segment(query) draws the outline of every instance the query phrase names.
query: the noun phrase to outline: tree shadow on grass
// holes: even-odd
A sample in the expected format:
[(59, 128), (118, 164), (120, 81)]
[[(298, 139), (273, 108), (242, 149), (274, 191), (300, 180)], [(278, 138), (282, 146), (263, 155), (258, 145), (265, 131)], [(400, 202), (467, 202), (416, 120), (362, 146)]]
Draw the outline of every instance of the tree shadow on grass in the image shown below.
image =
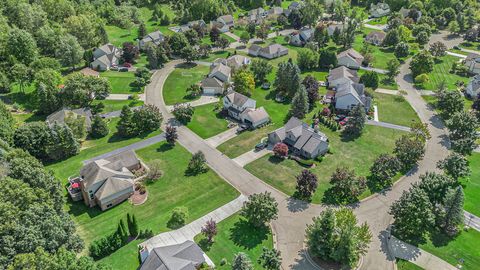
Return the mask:
[(172, 150), (174, 147), (175, 146), (169, 143), (164, 143), (160, 145), (160, 146), (157, 150), (157, 152), (162, 152), (162, 153)]
[(73, 201), (69, 198), (67, 202), (68, 205), (70, 206), (68, 212), (69, 214), (74, 216), (78, 216), (82, 215), (86, 213), (88, 214), (89, 218), (93, 218), (103, 213), (99, 207), (98, 206), (94, 207), (89, 207), (82, 201), (75, 202)]
[(107, 142), (109, 143), (113, 143), (122, 141), (131, 139), (133, 138), (137, 138), (144, 139), (152, 132), (143, 133), (136, 136), (128, 137), (124, 137), (120, 136), (118, 132), (116, 132), (109, 138)]
[(458, 234), (454, 236), (450, 236), (438, 230), (432, 230), (429, 236), (433, 246), (438, 247), (442, 247), (447, 245), (452, 241), (458, 236)]
[(176, 65), (175, 68), (176, 68), (190, 69), (195, 67), (198, 65), (195, 63), (188, 63), (184, 62), (186, 63), (181, 63)]
[(213, 244), (214, 243), (207, 242), (209, 241), (205, 238), (204, 238), (200, 240), (198, 244), (203, 251), (207, 252), (209, 251)]
[(230, 230), (230, 239), (236, 245), (244, 248), (248, 250), (254, 248), (260, 244), (265, 240), (268, 239), (269, 227), (265, 226), (258, 228), (254, 226), (244, 219), (239, 219)]
[(359, 138), (362, 135), (360, 134), (349, 134), (345, 132), (341, 132), (341, 136), (340, 134), (341, 140), (343, 142), (352, 142)]

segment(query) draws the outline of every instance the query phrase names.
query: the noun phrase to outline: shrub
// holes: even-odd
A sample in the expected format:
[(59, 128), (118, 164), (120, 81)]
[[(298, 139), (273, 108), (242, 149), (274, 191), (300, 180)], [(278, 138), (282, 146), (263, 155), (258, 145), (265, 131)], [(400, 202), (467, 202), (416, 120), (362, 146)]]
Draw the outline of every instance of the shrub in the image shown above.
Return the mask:
[(157, 180), (163, 176), (163, 172), (161, 169), (161, 161), (159, 160), (152, 160), (152, 161), (147, 164), (149, 165), (147, 165), (149, 169), (146, 176), (146, 180), (149, 181), (153, 181)]
[(288, 156), (288, 152), (289, 150), (287, 145), (283, 143), (280, 142), (274, 145), (273, 152), (276, 157), (284, 158)]
[(174, 229), (179, 228), (185, 225), (188, 218), (188, 208), (184, 207), (175, 207), (177, 208), (173, 209), (172, 215), (167, 225), (168, 227)]
[(429, 76), (427, 74), (423, 73), (424, 74), (421, 74), (415, 77), (415, 83), (421, 84), (425, 83), (429, 81)]
[(183, 104), (175, 104), (172, 112), (176, 119), (182, 123), (183, 124), (190, 122), (194, 112), (194, 108), (188, 104), (187, 105)]

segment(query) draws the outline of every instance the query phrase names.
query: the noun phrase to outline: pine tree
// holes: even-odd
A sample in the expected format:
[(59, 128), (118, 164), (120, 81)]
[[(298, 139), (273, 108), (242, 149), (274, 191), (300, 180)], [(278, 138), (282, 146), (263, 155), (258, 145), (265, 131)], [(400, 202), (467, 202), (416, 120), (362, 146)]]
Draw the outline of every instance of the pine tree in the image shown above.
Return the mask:
[(254, 269), (251, 261), (248, 256), (245, 253), (241, 252), (240, 252), (235, 255), (235, 256), (232, 263), (232, 270), (252, 270)]
[(322, 258), (329, 258), (334, 246), (335, 217), (334, 211), (330, 208), (326, 208), (328, 209), (321, 213), (319, 217), (314, 218), (313, 223), (307, 227), (306, 233), (307, 237), (307, 243), (309, 250), (314, 256)]
[(118, 226), (119, 226), (119, 229), (116, 230), (118, 231), (123, 243), (126, 243), (128, 239), (128, 232), (124, 222), (123, 219), (120, 219)]
[(130, 232), (131, 236), (135, 237), (138, 236), (139, 232), (139, 228), (138, 223), (136, 219), (136, 217), (133, 213), (132, 215), (132, 230)]
[(132, 218), (130, 214), (128, 212), (127, 215), (127, 225), (128, 231), (130, 236), (133, 236), (132, 231)]
[(122, 109), (120, 117), (120, 120), (117, 125), (118, 133), (123, 137), (128, 137), (133, 136), (134, 133), (135, 135), (135, 126), (133, 122), (132, 123), (133, 111), (126, 104)]
[(147, 32), (146, 27), (144, 22), (141, 22), (138, 29), (138, 37), (139, 39), (143, 39), (147, 34)]
[(449, 189), (446, 194), (444, 201), (441, 207), (440, 222), (445, 232), (449, 235), (454, 235), (458, 233), (459, 227), (463, 224), (464, 220), (463, 210), (464, 202), (464, 193), (462, 188), (463, 187), (459, 186), (455, 189)]
[(100, 116), (96, 115), (93, 120), (91, 127), (90, 135), (94, 138), (101, 138), (106, 136), (109, 132), (108, 126), (107, 124)]
[(343, 131), (346, 135), (351, 136), (358, 136), (361, 134), (365, 124), (366, 120), (366, 115), (364, 106), (360, 104), (358, 104), (352, 108), (349, 114), (350, 118), (345, 127), (344, 131)]
[(307, 93), (305, 89), (305, 86), (302, 85), (299, 90), (295, 95), (292, 101), (291, 106), (291, 112), (292, 116), (294, 116), (300, 119), (303, 119), (308, 112), (309, 105), (308, 100)]

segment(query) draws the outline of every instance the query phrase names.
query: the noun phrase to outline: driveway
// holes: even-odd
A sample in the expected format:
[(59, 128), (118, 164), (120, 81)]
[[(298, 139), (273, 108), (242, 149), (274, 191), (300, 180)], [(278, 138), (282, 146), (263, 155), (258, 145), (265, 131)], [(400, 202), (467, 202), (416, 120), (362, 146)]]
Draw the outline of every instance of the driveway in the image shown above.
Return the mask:
[[(188, 104), (193, 107), (195, 107), (209, 104), (218, 102), (219, 100), (219, 98), (215, 96), (203, 95), (199, 97), (201, 98), (194, 101), (182, 103), (184, 104)], [(168, 105), (166, 106), (169, 111), (172, 111), (174, 107), (173, 105)]]
[(243, 167), (248, 164), (270, 153), (272, 153), (271, 147), (267, 148), (265, 148), (261, 150), (257, 151), (258, 150), (253, 149), (233, 159), (233, 161), (239, 165), (239, 166)]
[(207, 139), (204, 141), (207, 143), (212, 147), (215, 148), (225, 142), (237, 136), (238, 135), (236, 131), (238, 127), (234, 126), (236, 127), (234, 127), (223, 132)]

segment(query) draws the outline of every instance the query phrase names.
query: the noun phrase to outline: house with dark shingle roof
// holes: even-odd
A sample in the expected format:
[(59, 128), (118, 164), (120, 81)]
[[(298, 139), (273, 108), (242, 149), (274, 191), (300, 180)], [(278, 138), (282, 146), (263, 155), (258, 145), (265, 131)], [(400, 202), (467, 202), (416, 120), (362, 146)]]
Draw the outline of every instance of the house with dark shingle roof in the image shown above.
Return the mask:
[(268, 59), (272, 59), (280, 57), (288, 54), (288, 48), (285, 47), (279, 44), (274, 43), (262, 48), (261, 46), (254, 44), (249, 47), (248, 52), (249, 55), (262, 57)]
[(298, 31), (293, 32), (290, 36), (289, 44), (296, 46), (302, 46), (309, 42), (312, 39), (314, 31), (312, 28), (305, 27)]
[(138, 270), (197, 270), (203, 263), (210, 263), (212, 268), (214, 266), (209, 258), (195, 242), (189, 240), (179, 244), (154, 248), (150, 251), (145, 251), (147, 252), (144, 256), (141, 252), (142, 264)]
[(121, 49), (117, 48), (112, 44), (109, 43), (104, 45), (93, 50), (93, 57), (94, 61), (90, 63), (90, 67), (96, 70), (104, 71), (109, 69), (118, 65), (121, 57), (122, 53)]
[(91, 130), (92, 115), (91, 110), (88, 108), (71, 109), (67, 108), (63, 108), (47, 116), (46, 121), (46, 122), (49, 126), (53, 126), (55, 124), (61, 125), (65, 125), (65, 119), (70, 117), (73, 118), (84, 118), (85, 122), (85, 126), (87, 130)]
[(339, 66), (344, 66), (348, 68), (359, 69), (361, 66), (363, 62), (364, 58), (362, 55), (352, 48), (349, 49), (344, 51), (337, 54), (337, 61)]
[(469, 53), (464, 61), (465, 65), (467, 68), (469, 72), (476, 74), (480, 74), (480, 55), (475, 53)]
[(308, 159), (312, 159), (324, 154), (328, 151), (329, 144), (328, 137), (323, 133), (315, 130), (307, 124), (295, 117), (292, 117), (284, 126), (268, 134), (268, 140), (270, 144), (275, 144), (281, 142), (287, 144), (294, 153)]
[(354, 83), (358, 83), (360, 80), (356, 70), (349, 69), (344, 66), (341, 66), (336, 68), (329, 71), (329, 75), (327, 76), (328, 88), (333, 89), (331, 88), (336, 88), (338, 85), (343, 84), (349, 82)]
[(263, 107), (256, 109), (256, 101), (244, 95), (234, 91), (232, 91), (223, 98), (223, 102), (224, 108), (228, 113), (229, 116), (254, 128), (255, 128), (270, 121), (270, 117)]
[(142, 50), (146, 48), (147, 44), (152, 44), (156, 46), (160, 45), (165, 39), (164, 35), (159, 31), (155, 31), (146, 35), (143, 39), (139, 40), (139, 48)]
[(373, 31), (366, 35), (365, 40), (367, 42), (374, 45), (378, 46), (382, 44), (386, 36), (386, 33), (382, 31)]
[(235, 24), (234, 19), (232, 15), (224, 15), (217, 18), (216, 21), (212, 21), (211, 23), (211, 27), (215, 27), (222, 33), (228, 32)]
[(218, 63), (215, 65), (213, 65), (210, 72), (206, 78), (202, 80), (201, 85), (204, 94), (209, 95), (213, 95), (222, 94), (226, 86), (229, 82), (231, 77), (231, 68), (226, 65), (222, 63)]

